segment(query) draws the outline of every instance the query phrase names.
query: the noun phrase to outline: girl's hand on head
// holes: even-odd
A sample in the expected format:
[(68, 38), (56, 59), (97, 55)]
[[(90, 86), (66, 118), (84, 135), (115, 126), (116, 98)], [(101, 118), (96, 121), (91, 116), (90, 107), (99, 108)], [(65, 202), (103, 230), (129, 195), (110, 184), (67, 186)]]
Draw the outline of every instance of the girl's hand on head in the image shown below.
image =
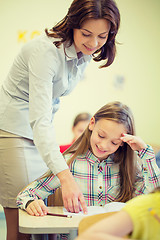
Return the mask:
[(121, 138), (122, 141), (127, 143), (132, 149), (132, 150), (137, 151), (139, 151), (146, 148), (147, 146), (146, 144), (140, 137), (127, 134), (123, 134), (123, 136)]
[[(61, 172), (58, 174), (57, 174), (60, 180), (62, 189), (62, 194), (64, 206), (67, 210), (67, 211), (72, 212), (78, 213), (79, 211), (83, 210), (84, 213), (87, 213), (87, 205), (86, 205), (84, 197), (78, 185), (75, 181), (73, 177), (73, 176), (69, 170), (70, 169), (68, 169)], [(64, 175), (61, 175), (62, 174)]]
[(44, 201), (40, 199), (39, 200), (35, 200), (30, 203), (27, 207), (26, 209), (27, 213), (33, 216), (42, 216), (47, 215), (48, 211), (48, 209), (44, 203)]

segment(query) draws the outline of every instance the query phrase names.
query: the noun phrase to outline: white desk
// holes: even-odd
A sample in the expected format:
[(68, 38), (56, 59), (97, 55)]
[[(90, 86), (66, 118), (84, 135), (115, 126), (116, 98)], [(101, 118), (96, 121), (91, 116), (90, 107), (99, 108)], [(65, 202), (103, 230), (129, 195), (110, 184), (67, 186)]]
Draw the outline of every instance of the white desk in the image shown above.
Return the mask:
[[(22, 210), (19, 210), (19, 230), (21, 233), (36, 234), (52, 234), (69, 233), (70, 235), (70, 239), (72, 240), (77, 236), (78, 232), (78, 227), (79, 223), (84, 216), (74, 216), (71, 218), (63, 217), (51, 216), (49, 215), (40, 217), (34, 216), (29, 215), (28, 213)], [(58, 213), (62, 214), (63, 212), (63, 207), (48, 207), (50, 213)]]

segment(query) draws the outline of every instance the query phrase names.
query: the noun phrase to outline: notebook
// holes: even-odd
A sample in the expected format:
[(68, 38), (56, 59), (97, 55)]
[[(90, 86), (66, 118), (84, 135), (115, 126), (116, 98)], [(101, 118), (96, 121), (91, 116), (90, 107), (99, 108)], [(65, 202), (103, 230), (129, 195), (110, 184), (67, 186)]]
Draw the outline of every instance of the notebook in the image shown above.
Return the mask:
[(89, 213), (85, 214), (81, 211), (78, 213), (74, 213), (68, 212), (64, 207), (63, 212), (66, 214), (72, 216), (77, 216), (82, 215), (86, 216), (98, 214), (102, 213), (111, 212), (115, 212), (119, 211), (124, 207), (126, 203), (120, 202), (110, 202), (112, 203), (108, 203), (102, 207), (103, 206), (88, 206), (87, 208), (88, 212)]

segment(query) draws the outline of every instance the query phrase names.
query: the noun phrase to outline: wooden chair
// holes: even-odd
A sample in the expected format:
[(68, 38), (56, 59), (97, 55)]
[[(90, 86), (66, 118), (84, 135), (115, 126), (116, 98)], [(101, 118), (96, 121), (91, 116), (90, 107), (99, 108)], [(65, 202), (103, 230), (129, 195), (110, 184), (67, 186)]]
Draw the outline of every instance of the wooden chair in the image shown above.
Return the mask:
[(49, 196), (47, 200), (47, 205), (50, 206), (63, 206), (62, 193), (61, 188), (58, 188), (55, 192), (55, 193)]
[[(117, 212), (108, 212), (106, 213), (98, 214), (90, 216), (85, 217), (80, 221), (78, 229), (78, 235), (80, 235), (81, 234), (91, 226), (97, 222), (116, 213)], [(125, 236), (123, 237), (128, 239), (128, 236)]]

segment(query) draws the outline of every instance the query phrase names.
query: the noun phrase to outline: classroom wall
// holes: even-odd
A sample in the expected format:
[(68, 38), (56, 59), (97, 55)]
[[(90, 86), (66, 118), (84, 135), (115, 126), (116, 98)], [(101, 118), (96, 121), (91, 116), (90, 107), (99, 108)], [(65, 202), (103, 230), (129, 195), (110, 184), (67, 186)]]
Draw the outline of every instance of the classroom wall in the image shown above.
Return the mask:
[[(83, 79), (72, 93), (68, 96), (61, 98), (61, 107), (55, 116), (54, 123), (55, 123), (56, 133), (58, 143), (67, 143), (71, 141), (72, 137), (71, 126), (75, 115), (82, 111), (89, 111), (92, 115), (103, 105), (111, 101), (118, 100), (123, 102), (130, 106), (134, 114), (137, 132), (146, 142), (154, 144), (160, 145), (160, 132), (159, 128), (160, 120), (160, 96), (159, 92), (160, 86), (160, 69), (159, 65), (160, 61), (160, 33), (159, 29), (160, 19), (160, 0), (118, 0), (116, 1), (121, 13), (121, 24), (119, 33), (117, 37), (118, 44), (117, 47), (117, 55), (115, 61), (110, 67), (103, 69), (98, 68), (99, 64), (92, 61), (86, 71)], [(66, 14), (68, 8), (71, 2), (70, 0), (26, 0), (0, 0), (0, 27), (1, 31), (0, 58), (1, 65), (0, 70), (0, 85), (5, 78), (12, 63), (14, 57), (22, 46), (26, 42), (40, 34), (46, 27), (51, 27)]]

